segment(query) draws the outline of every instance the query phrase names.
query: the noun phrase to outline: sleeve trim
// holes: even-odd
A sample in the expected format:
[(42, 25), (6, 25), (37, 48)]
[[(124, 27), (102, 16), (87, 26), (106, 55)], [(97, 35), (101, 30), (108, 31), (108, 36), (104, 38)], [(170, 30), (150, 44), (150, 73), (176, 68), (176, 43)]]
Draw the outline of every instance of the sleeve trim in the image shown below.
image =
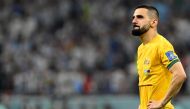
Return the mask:
[(175, 63), (179, 62), (179, 59), (176, 59), (172, 61), (167, 67), (169, 70)]

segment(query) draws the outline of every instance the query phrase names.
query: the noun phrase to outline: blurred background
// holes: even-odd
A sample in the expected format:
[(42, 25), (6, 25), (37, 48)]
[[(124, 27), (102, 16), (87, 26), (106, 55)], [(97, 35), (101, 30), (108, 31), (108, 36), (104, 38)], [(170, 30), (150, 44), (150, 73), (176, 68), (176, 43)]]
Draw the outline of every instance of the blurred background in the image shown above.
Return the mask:
[(172, 100), (177, 109), (189, 109), (190, 93), (190, 43), (190, 1), (188, 0), (137, 0), (0, 0), (0, 109), (137, 109), (139, 100), (138, 95), (138, 80), (136, 68), (136, 51), (140, 42), (138, 38), (131, 35), (131, 20), (134, 7), (140, 4), (151, 4), (158, 8), (160, 15), (159, 33), (165, 36), (174, 46), (176, 51), (182, 62), (187, 74), (188, 78), (179, 94)]

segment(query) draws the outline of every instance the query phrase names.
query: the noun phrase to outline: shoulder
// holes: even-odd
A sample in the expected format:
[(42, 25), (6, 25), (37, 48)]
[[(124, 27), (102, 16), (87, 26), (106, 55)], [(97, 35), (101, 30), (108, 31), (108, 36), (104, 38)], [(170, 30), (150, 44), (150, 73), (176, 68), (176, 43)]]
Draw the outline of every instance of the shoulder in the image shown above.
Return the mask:
[(173, 47), (173, 46), (164, 36), (160, 35), (158, 35), (158, 39), (157, 43), (158, 47), (163, 48), (163, 49), (167, 47)]

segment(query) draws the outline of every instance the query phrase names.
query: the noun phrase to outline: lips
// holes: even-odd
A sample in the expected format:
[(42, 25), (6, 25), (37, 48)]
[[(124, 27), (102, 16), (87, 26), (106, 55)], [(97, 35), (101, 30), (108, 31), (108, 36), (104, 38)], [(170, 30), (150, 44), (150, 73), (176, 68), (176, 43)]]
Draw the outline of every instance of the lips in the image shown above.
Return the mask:
[(134, 24), (133, 29), (140, 29), (140, 26), (135, 25)]

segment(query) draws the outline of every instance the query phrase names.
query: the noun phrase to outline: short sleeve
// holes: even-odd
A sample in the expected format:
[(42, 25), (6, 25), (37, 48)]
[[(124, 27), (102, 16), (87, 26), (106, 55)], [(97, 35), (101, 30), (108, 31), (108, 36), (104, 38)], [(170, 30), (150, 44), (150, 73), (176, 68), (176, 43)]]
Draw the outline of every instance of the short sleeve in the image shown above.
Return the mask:
[(169, 43), (164, 43), (160, 48), (159, 46), (160, 55), (159, 53), (161, 61), (166, 68), (169, 69), (177, 62), (180, 61), (177, 55), (174, 50), (173, 46)]

